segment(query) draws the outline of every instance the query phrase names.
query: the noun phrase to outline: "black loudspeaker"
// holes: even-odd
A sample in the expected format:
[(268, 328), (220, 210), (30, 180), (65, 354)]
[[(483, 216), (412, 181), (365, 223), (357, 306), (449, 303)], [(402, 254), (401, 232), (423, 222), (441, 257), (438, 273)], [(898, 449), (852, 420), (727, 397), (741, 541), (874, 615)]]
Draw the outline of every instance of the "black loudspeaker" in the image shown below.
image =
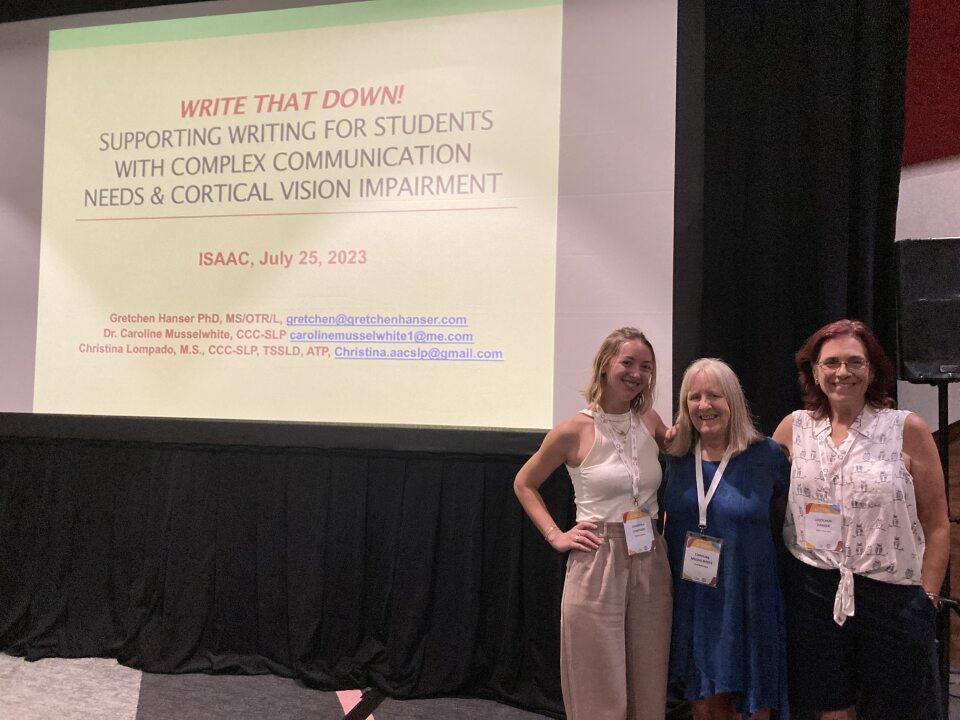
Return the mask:
[(899, 263), (899, 281), (897, 317), (900, 378), (913, 382), (926, 382), (940, 380), (960, 380), (960, 237), (929, 239), (905, 240), (897, 243)]

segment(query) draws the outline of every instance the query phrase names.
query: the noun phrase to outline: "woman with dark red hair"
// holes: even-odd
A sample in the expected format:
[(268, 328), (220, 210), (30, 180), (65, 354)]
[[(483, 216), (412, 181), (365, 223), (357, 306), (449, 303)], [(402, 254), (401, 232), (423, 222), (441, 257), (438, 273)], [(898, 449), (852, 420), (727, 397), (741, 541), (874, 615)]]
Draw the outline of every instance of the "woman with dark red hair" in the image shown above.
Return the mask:
[(930, 428), (918, 415), (894, 409), (888, 392), (895, 379), (893, 366), (869, 328), (860, 321), (840, 320), (817, 330), (795, 355), (805, 408), (784, 418), (773, 437), (789, 453), (793, 469), (783, 538), (791, 554), (785, 571), (791, 696), (793, 710), (832, 720), (927, 720), (941, 717), (935, 646), (935, 623), (949, 551), (949, 526), (942, 471)]

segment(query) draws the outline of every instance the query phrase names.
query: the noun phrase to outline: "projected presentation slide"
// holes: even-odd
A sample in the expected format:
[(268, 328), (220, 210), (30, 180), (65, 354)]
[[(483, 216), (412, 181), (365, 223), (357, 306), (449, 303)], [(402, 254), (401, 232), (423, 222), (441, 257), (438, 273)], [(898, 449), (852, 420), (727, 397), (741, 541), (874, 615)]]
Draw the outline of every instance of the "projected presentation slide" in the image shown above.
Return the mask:
[(34, 412), (484, 427), (546, 428), (553, 422), (555, 301), (562, 8), (559, 0), (432, 3), (382, 1), (62, 30), (50, 33), (46, 111)]

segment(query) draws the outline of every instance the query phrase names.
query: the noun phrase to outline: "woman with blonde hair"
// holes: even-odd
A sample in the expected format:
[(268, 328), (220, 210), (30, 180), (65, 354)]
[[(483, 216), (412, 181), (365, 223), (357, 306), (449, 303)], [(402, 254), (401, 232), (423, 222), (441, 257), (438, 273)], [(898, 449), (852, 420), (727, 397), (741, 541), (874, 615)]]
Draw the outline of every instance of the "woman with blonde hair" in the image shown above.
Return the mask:
[(739, 381), (730, 367), (720, 360), (705, 357), (690, 365), (682, 378), (676, 427), (668, 446), (664, 500), (666, 538), (674, 586), (674, 615), (669, 676), (684, 685), (686, 699), (692, 701), (694, 720), (766, 720), (774, 710), (780, 720), (788, 720), (784, 614), (771, 521), (771, 506), (776, 503), (781, 514), (789, 484), (789, 463), (779, 446), (756, 431)]
[[(595, 357), (590, 381), (584, 392), (588, 407), (551, 430), (536, 453), (520, 469), (513, 486), (525, 512), (555, 550), (569, 553), (561, 610), (561, 685), (568, 720), (661, 720), (665, 717), (667, 671), (671, 609), (670, 577), (665, 549), (654, 527), (661, 473), (657, 455), (667, 429), (652, 406), (657, 366), (652, 345), (638, 329), (628, 327), (615, 330), (605, 339)], [(565, 531), (557, 527), (543, 501), (538, 488), (561, 464), (566, 465), (575, 489), (577, 523)]]

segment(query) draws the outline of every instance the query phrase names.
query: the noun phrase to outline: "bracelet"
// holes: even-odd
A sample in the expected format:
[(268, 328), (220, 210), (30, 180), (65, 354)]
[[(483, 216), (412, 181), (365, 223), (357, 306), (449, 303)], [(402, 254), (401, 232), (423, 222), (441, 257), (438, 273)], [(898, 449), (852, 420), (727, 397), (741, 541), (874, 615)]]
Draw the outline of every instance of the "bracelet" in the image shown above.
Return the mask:
[(941, 607), (942, 601), (942, 597), (935, 593), (930, 592), (926, 592), (926, 596), (931, 602), (938, 611)]
[(554, 524), (549, 527), (543, 534), (544, 538), (548, 540), (553, 532), (560, 529)]

